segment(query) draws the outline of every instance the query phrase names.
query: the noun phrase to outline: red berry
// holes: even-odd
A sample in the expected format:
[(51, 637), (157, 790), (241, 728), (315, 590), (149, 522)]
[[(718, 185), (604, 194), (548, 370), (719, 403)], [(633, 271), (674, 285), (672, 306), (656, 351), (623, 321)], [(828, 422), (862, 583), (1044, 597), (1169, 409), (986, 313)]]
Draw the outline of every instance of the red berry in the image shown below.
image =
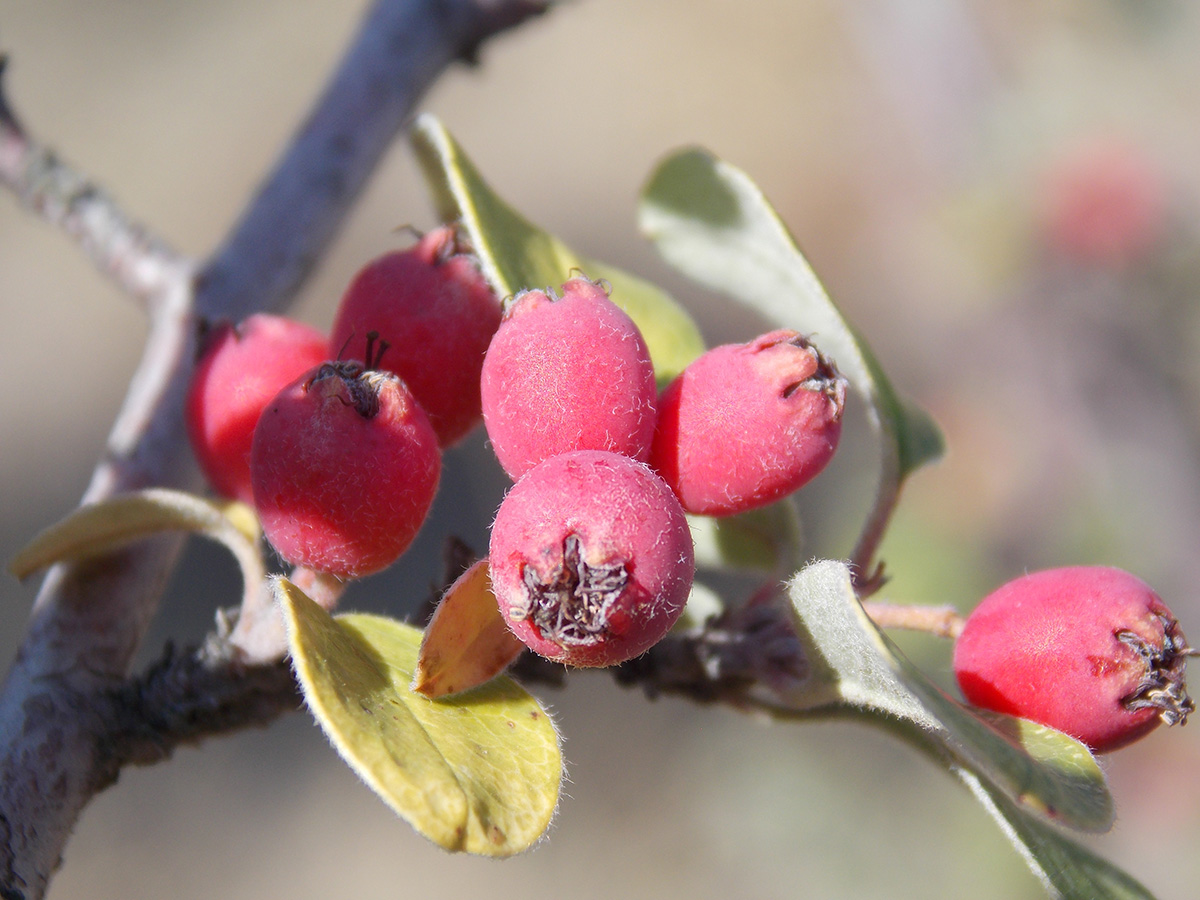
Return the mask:
[(255, 314), (235, 327), (226, 321), (218, 324), (203, 338), (200, 355), (193, 373), (186, 401), (186, 422), (193, 451), (209, 483), (218, 493), (250, 504), (253, 500), (250, 473), (251, 445), (254, 429), (264, 408), (283, 387), (327, 358), (327, 338), (314, 327), (277, 315)]
[(501, 305), (471, 256), (461, 252), (456, 229), (450, 226), (433, 229), (408, 251), (389, 253), (369, 263), (356, 275), (339, 304), (330, 340), (331, 356), (337, 356), (350, 347), (349, 358), (363, 360), (354, 354), (366, 345), (367, 335), (374, 331), (390, 348), (380, 364), (401, 377), (428, 416), (442, 446), (450, 446), (468, 433), (481, 419), (479, 383), (484, 354), (501, 320)]
[(358, 577), (383, 569), (401, 555), (416, 535), (434, 499), (440, 472), (440, 453), (435, 434), (426, 417), (397, 375), (363, 368), (355, 362), (325, 363), (286, 387), (265, 410), (254, 435), (251, 466), (255, 504), (266, 536), (285, 561), (342, 577)]
[(481, 387), (484, 419), (490, 441), (503, 468), (515, 480), (541, 462), (561, 453), (577, 450), (606, 450), (641, 460), (647, 459), (655, 421), (655, 379), (647, 346), (633, 321), (609, 299), (603, 288), (581, 277), (565, 282), (560, 300), (539, 291), (525, 291), (514, 298), (484, 360)]
[(1103, 141), (1095, 140), (1072, 148), (1057, 161), (1044, 177), (1045, 185), (1042, 195), (1042, 217), (1047, 239), (1063, 255), (1078, 262), (1119, 267), (1144, 258), (1162, 236), (1167, 220), (1167, 189), (1162, 172), (1144, 148), (1109, 137)]
[(497, 514), (490, 537), (491, 580), (501, 610), (510, 628), (526, 645), (545, 658), (576, 666), (608, 666), (636, 657), (662, 638), (679, 618), (689, 593), (694, 571), (693, 545), (685, 515), (667, 486), (645, 465), (622, 455), (601, 451), (578, 451), (550, 458), (528, 472), (507, 494)]
[(834, 454), (840, 434), (847, 382), (802, 334), (784, 329), (765, 334), (748, 343), (718, 346), (696, 359), (662, 392), (650, 462), (675, 492), (687, 512), (708, 515), (728, 515), (766, 505), (794, 491), (817, 475)]
[(1184, 685), (1187, 642), (1171, 612), (1148, 585), (1124, 571), (1103, 567), (1068, 567), (1034, 573), (1013, 580), (986, 597), (970, 615), (954, 650), (954, 671), (965, 697), (977, 706), (1033, 720), (1065, 732), (1099, 752), (1113, 750), (1142, 736), (1161, 723), (1182, 723), (1194, 707)]

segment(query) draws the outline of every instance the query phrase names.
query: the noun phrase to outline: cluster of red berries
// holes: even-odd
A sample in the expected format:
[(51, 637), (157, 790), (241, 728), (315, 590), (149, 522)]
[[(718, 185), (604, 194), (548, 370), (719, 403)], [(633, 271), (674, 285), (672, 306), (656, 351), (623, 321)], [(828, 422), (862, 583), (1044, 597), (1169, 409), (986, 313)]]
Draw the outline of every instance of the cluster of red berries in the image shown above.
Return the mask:
[(514, 633), (544, 657), (579, 666), (611, 665), (637, 656), (661, 638), (680, 616), (693, 582), (694, 550), (685, 512), (723, 516), (767, 504), (797, 489), (824, 468), (837, 444), (847, 385), (828, 360), (795, 331), (776, 331), (743, 345), (720, 346), (699, 358), (659, 396), (647, 345), (634, 322), (610, 299), (604, 286), (580, 277), (563, 284), (561, 297), (540, 289), (521, 292), (502, 307), (451, 228), (439, 228), (407, 251), (388, 254), (365, 267), (347, 288), (329, 339), (307, 326), (267, 314), (215, 328), (203, 345), (188, 401), (188, 422), (196, 457), (216, 490), (255, 505), (267, 539), (286, 561), (344, 578), (364, 576), (388, 566), (411, 544), (429, 509), (440, 477), (440, 449), (460, 439), (482, 418), (500, 464), (516, 483), (499, 508), (490, 539), (490, 575), (501, 611)]
[[(343, 578), (361, 577), (390, 565), (410, 545), (432, 504), (440, 474), (440, 452), (483, 420), (499, 463), (515, 483), (497, 511), (488, 547), (492, 587), (506, 623), (525, 644), (546, 658), (577, 666), (608, 666), (636, 657), (662, 638), (680, 617), (692, 586), (695, 553), (685, 513), (720, 516), (760, 507), (793, 492), (822, 470), (838, 446), (847, 383), (804, 335), (783, 330), (705, 352), (659, 394), (648, 348), (636, 325), (610, 298), (605, 286), (578, 276), (554, 292), (528, 289), (502, 305), (450, 227), (433, 230), (411, 249), (374, 260), (355, 277), (341, 302), (331, 336), (278, 316), (256, 315), (237, 326), (217, 325), (205, 339), (188, 398), (188, 424), (196, 455), (215, 490), (254, 505), (269, 541), (286, 561)], [(1057, 727), (1100, 751), (1124, 745), (1163, 722), (1183, 722), (1194, 707), (1182, 683), (1187, 644), (1171, 612), (1145, 583), (1119, 570), (1080, 566), (1024, 576), (985, 598), (966, 623), (955, 649), (955, 673), (969, 702)]]
[(837, 448), (846, 382), (803, 336), (791, 331), (775, 331), (747, 344), (718, 347), (699, 357), (658, 396), (649, 351), (635, 323), (610, 298), (604, 286), (579, 277), (562, 284), (561, 297), (535, 289), (514, 296), (484, 359), (481, 387), (484, 422), (497, 459), (516, 483), (503, 500), (492, 528), (489, 555), (493, 588), (508, 625), (521, 640), (544, 657), (577, 666), (608, 666), (636, 657), (662, 638), (680, 617), (691, 588), (695, 553), (685, 512), (722, 516), (758, 507), (792, 492), (820, 472)]
[(194, 453), (215, 490), (255, 506), (268, 540), (286, 561), (343, 578), (362, 577), (387, 567), (409, 547), (429, 511), (440, 477), (441, 449), (461, 439), (480, 419), (479, 372), (487, 346), (501, 319), (501, 305), (469, 254), (462, 252), (455, 229), (441, 227), (425, 235), (412, 249), (385, 255), (366, 266), (347, 287), (329, 337), (310, 327), (278, 316), (254, 315), (239, 325), (219, 324), (203, 341), (187, 402), (187, 420)]

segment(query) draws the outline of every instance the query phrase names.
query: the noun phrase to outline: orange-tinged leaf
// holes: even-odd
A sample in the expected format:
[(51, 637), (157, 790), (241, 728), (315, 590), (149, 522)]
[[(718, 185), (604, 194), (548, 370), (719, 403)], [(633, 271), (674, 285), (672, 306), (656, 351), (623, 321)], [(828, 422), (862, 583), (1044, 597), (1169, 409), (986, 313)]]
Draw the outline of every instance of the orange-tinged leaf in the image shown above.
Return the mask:
[(412, 690), (431, 698), (444, 697), (479, 686), (503, 672), (525, 647), (505, 625), (492, 591), (487, 560), (479, 560), (447, 589), (425, 631), (412, 684)]

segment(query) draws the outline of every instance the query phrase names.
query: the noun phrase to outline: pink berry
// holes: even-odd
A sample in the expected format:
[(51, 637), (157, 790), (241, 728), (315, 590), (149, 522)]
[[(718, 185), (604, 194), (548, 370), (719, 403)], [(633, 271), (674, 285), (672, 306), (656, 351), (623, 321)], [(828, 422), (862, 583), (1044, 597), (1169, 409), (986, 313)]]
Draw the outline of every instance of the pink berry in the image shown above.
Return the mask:
[(493, 589), (508, 626), (527, 646), (546, 658), (576, 666), (608, 666), (637, 657), (663, 637), (680, 616), (689, 593), (694, 571), (693, 545), (685, 515), (668, 487), (643, 463), (606, 451), (577, 451), (550, 458), (525, 474), (504, 498), (492, 527), (489, 558)]
[(781, 330), (765, 334), (748, 343), (717, 346), (696, 359), (665, 389), (659, 399), (658, 421), (649, 462), (672, 488), (688, 512), (707, 515), (728, 515), (766, 505), (798, 489), (818, 474), (834, 454), (840, 434), (847, 382), (805, 337), (793, 331)]
[(354, 362), (324, 363), (286, 387), (265, 410), (255, 431), (251, 464), (255, 504), (266, 536), (285, 561), (342, 577), (359, 577), (385, 568), (402, 554), (416, 535), (433, 501), (440, 475), (440, 451), (429, 421), (397, 375), (366, 369)]
[(1069, 567), (1043, 571), (1017, 578), (986, 597), (970, 615), (954, 650), (954, 671), (967, 701), (981, 707), (1033, 720), (1065, 732), (1099, 752), (1114, 750), (1148, 733), (1161, 722), (1182, 724), (1194, 707), (1184, 684), (1187, 643), (1173, 615), (1149, 586), (1131, 574), (1108, 567)]
[(526, 291), (514, 297), (484, 359), (481, 382), (483, 414), (489, 438), (502, 467), (515, 481), (540, 462), (562, 453), (577, 450), (606, 450), (641, 460), (647, 459), (655, 421), (655, 379), (647, 347), (633, 320), (611, 301), (602, 287), (580, 277), (564, 283), (561, 298), (554, 299), (543, 291)]
[(456, 228), (447, 226), (428, 232), (412, 249), (386, 254), (366, 265), (354, 278), (339, 305), (330, 340), (331, 356), (337, 356), (349, 347), (349, 358), (356, 359), (372, 331), (390, 348), (382, 361), (383, 368), (400, 376), (428, 416), (443, 448), (457, 442), (479, 422), (481, 415), (479, 384), (484, 355), (502, 317), (499, 300), (483, 277), (474, 258), (462, 252)]
[(320, 331), (306, 324), (276, 315), (255, 314), (235, 327), (226, 321), (218, 324), (202, 338), (200, 355), (193, 373), (186, 401), (186, 422), (193, 451), (209, 483), (218, 493), (250, 504), (253, 500), (250, 473), (251, 445), (254, 429), (264, 408), (283, 387), (327, 358), (327, 339)]
[(1042, 201), (1043, 226), (1049, 243), (1066, 257), (1081, 263), (1119, 267), (1144, 259), (1163, 234), (1167, 221), (1167, 186), (1161, 170), (1142, 147), (1113, 138), (1088, 142), (1069, 149), (1046, 173)]

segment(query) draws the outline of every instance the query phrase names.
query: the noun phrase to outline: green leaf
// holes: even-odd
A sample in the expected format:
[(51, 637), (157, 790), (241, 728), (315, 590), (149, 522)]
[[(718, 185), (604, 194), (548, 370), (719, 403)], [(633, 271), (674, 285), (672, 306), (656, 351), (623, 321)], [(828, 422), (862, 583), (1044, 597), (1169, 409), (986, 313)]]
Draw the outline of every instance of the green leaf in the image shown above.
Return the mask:
[(810, 334), (819, 348), (833, 359), (867, 407), (871, 422), (881, 437), (881, 471), (875, 506), (866, 526), (873, 544), (894, 503), (902, 482), (910, 472), (941, 455), (943, 446), (939, 429), (926, 413), (900, 400), (865, 341), (850, 326), (835, 307), (774, 209), (746, 174), (700, 149), (679, 152), (657, 167), (643, 193), (639, 222), (666, 260), (692, 279), (748, 305), (777, 325)]
[[(794, 577), (788, 588), (797, 619), (798, 631), (841, 704), (875, 718), (895, 717), (916, 727), (937, 754), (974, 773), (1026, 810), (1062, 825), (1084, 831), (1101, 832), (1112, 826), (1113, 806), (1102, 771), (1084, 745), (1050, 728), (1005, 717), (980, 715), (945, 694), (904, 657), (891, 641), (874, 626), (856, 599), (847, 567), (840, 562), (822, 561), (811, 564)], [(797, 707), (814, 705), (811, 699), (798, 697)], [(828, 695), (817, 694), (817, 702), (828, 702)]]
[(287, 580), (278, 577), (273, 584), (287, 623), (290, 651), (307, 704), (340, 755), (369, 787), (418, 831), (446, 849), (496, 857), (510, 856), (529, 848), (546, 831), (556, 806), (563, 769), (557, 734), (550, 717), (528, 693), (504, 676), (446, 701), (431, 700), (410, 691), (422, 635), (420, 630), (383, 617), (355, 614), (332, 617)]
[(1149, 891), (1127, 873), (1097, 856), (1048, 825), (1018, 808), (1002, 793), (967, 770), (955, 769), (956, 773), (993, 817), (1006, 835), (1013, 843), (1051, 896), (1065, 900), (1154, 900)]
[(455, 140), (436, 118), (426, 113), (418, 118), (412, 130), (413, 145), (442, 220), (462, 222), (481, 261), (483, 272), (501, 295), (512, 295), (523, 289), (559, 288), (577, 270), (594, 280), (604, 279), (612, 286), (611, 298), (629, 314), (641, 330), (649, 348), (659, 382), (664, 385), (705, 349), (703, 340), (693, 320), (672, 298), (652, 283), (600, 262), (582, 257), (554, 237), (525, 219), (492, 190)]
[(728, 569), (756, 571), (778, 576), (795, 571), (801, 563), (802, 532), (799, 513), (793, 498), (789, 497), (762, 508), (731, 516), (716, 517), (689, 515), (697, 565)]
[(180, 531), (193, 533), (221, 542), (232, 552), (239, 564), (248, 597), (258, 591), (267, 574), (258, 545), (257, 519), (249, 508), (239, 503), (215, 503), (185, 492), (159, 488), (151, 488), (79, 507), (63, 519), (40, 532), (10, 562), (9, 571), (20, 580), (53, 564), (91, 559), (165, 532)]

